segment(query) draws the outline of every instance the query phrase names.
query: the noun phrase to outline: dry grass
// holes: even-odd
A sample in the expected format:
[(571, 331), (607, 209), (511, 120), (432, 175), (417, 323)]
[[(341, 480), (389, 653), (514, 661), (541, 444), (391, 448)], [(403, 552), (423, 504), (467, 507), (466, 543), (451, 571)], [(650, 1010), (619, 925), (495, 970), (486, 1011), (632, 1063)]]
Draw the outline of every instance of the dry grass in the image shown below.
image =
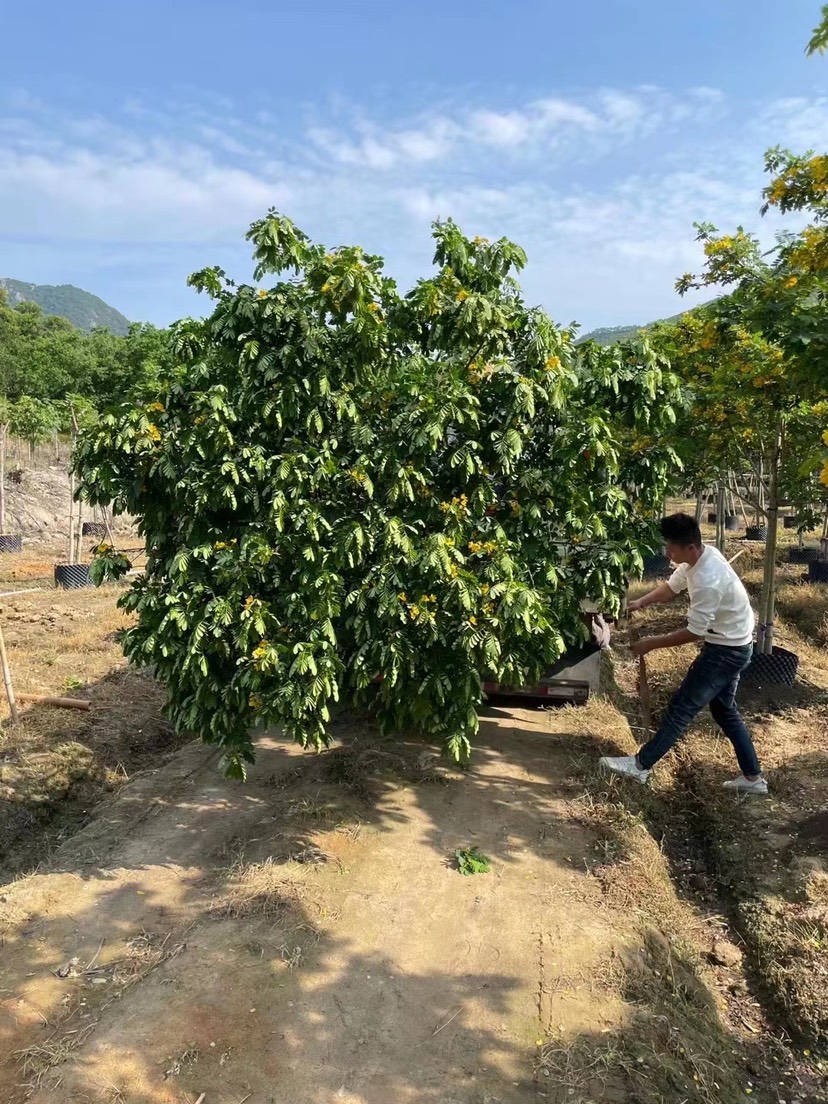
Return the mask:
[[(50, 588), (1, 600), (0, 612), (15, 692), (82, 697), (93, 703), (89, 713), (37, 705), (19, 706), (20, 723), (12, 727), (4, 695), (0, 715), (6, 714), (0, 738), (0, 834), (2, 841), (0, 868), (7, 876), (38, 863), (89, 819), (96, 804), (141, 769), (158, 764), (158, 757), (182, 744), (162, 717), (163, 691), (148, 675), (128, 668), (118, 641), (128, 622), (116, 605), (120, 587), (68, 591)], [(12, 589), (15, 579), (35, 578), (45, 563), (43, 551), (16, 556), (0, 556), (0, 588)]]
[(785, 622), (792, 626), (804, 637), (823, 648), (828, 647), (828, 587), (804, 583), (794, 584), (789, 583), (779, 587), (777, 594), (777, 606), (779, 614)]
[(211, 906), (212, 915), (222, 918), (240, 920), (255, 917), (264, 917), (281, 924), (301, 916), (300, 904), (306, 896), (307, 888), (301, 881), (291, 877), (285, 864), (275, 862), (271, 857), (262, 862), (254, 863), (237, 862), (228, 870), (226, 884)]

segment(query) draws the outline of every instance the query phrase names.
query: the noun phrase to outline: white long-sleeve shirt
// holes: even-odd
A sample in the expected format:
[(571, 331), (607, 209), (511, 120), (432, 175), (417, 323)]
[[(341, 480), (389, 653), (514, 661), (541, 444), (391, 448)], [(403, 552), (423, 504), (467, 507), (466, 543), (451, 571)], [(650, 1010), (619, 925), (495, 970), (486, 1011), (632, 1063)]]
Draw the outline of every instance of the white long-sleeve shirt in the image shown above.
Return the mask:
[(708, 642), (734, 647), (743, 646), (752, 642), (754, 629), (754, 616), (748, 595), (740, 579), (721, 553), (714, 547), (705, 545), (702, 553), (695, 565), (681, 564), (668, 580), (670, 588), (677, 594), (686, 589), (689, 593), (690, 607), (688, 618), (688, 630)]

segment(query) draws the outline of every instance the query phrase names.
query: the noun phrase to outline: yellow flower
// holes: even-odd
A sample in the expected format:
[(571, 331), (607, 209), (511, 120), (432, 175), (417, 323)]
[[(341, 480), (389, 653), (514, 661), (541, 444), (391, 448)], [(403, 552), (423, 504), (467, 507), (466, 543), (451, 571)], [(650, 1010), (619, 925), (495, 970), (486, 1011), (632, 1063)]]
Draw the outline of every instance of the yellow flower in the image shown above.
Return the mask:
[(828, 487), (828, 461), (824, 461), (822, 470), (819, 477), (819, 480), (821, 484)]
[(253, 653), (253, 659), (259, 660), (264, 657), (270, 647), (266, 640), (262, 640)]
[(221, 541), (214, 544), (214, 550), (217, 551), (226, 550), (228, 547), (228, 543)]
[(484, 583), (481, 588), (481, 593), (485, 596), (489, 594), (490, 588), (489, 584)]
[(477, 626), (477, 621), (476, 617), (472, 616), (471, 615), (468, 619), (469, 624), (473, 627)]
[(420, 608), (415, 604), (410, 607), (410, 615), (412, 620), (416, 620), (420, 613)]
[(204, 423), (205, 419), (204, 416), (200, 415), (195, 417), (194, 422), (196, 425), (200, 425)]
[(451, 577), (453, 578), (457, 577), (458, 573), (458, 569), (456, 564), (452, 562), (449, 569)]
[(149, 435), (154, 442), (157, 442), (161, 440), (161, 434), (157, 427), (152, 423), (148, 428)]
[(367, 309), (373, 313), (379, 312), (380, 308), (379, 304), (375, 303), (369, 303)]
[(465, 289), (461, 289), (454, 298), (458, 302), (462, 302), (469, 297), (470, 293)]
[(792, 276), (787, 280), (785, 282), (785, 288), (792, 288), (796, 286), (798, 282), (798, 278), (796, 276)]
[(828, 445), (828, 429), (823, 432), (822, 436), (822, 440), (824, 444)]
[(331, 284), (326, 282), (321, 288), (321, 293), (323, 294), (328, 293), (331, 289)]
[(259, 709), (261, 706), (261, 698), (257, 695), (251, 695), (249, 699), (249, 704), (251, 708), (255, 709)]
[(267, 291), (264, 289), (259, 289), (258, 292), (258, 299), (262, 299), (267, 297)]
[(153, 402), (148, 406), (147, 410), (154, 412), (164, 412), (164, 406), (159, 402)]
[(399, 602), (403, 603), (407, 603), (407, 596), (405, 592), (400, 592), (397, 597)]

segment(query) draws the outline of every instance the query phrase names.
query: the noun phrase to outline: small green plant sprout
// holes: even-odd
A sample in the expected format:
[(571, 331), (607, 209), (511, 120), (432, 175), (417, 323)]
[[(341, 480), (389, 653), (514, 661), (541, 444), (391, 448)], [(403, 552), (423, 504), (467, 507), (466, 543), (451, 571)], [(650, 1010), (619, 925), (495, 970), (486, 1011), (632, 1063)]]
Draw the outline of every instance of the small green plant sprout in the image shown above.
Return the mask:
[(457, 861), (459, 872), (465, 876), (491, 872), (491, 862), (489, 857), (483, 854), (475, 847), (455, 850), (454, 854)]

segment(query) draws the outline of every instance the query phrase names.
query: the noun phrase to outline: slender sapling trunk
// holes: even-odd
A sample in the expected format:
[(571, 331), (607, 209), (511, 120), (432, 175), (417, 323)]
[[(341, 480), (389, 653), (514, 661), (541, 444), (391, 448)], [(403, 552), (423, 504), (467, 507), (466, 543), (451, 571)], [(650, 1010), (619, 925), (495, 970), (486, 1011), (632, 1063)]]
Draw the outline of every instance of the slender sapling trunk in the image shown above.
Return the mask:
[(776, 594), (776, 558), (778, 538), (779, 494), (779, 478), (784, 442), (784, 427), (781, 421), (777, 424), (773, 447), (769, 462), (770, 467), (767, 506), (767, 535), (765, 547), (763, 583), (760, 605), (760, 621), (757, 637), (757, 650), (763, 654), (771, 654), (773, 649), (774, 625)]

